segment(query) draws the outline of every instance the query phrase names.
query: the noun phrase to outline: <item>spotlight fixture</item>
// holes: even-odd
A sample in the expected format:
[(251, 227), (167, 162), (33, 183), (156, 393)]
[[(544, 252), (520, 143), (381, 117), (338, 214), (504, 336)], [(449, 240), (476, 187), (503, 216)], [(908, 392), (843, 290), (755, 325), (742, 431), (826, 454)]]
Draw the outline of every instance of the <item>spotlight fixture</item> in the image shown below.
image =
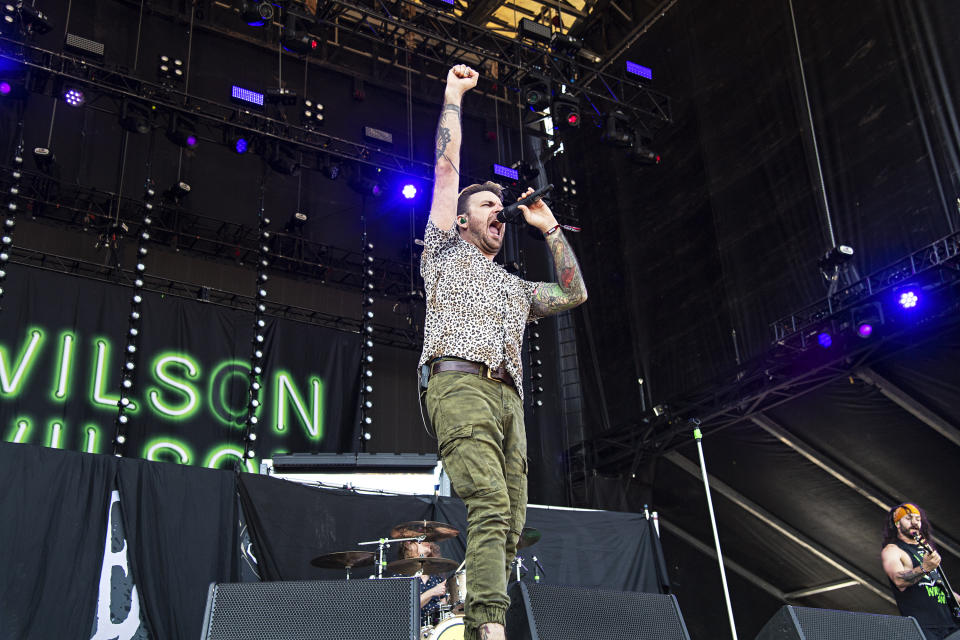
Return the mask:
[(551, 49), (556, 52), (571, 58), (575, 57), (582, 48), (583, 44), (582, 40), (573, 36), (559, 32), (554, 33), (550, 43)]
[(517, 29), (518, 36), (522, 38), (527, 38), (541, 42), (545, 44), (550, 44), (552, 37), (552, 30), (548, 25), (543, 25), (528, 18), (523, 18), (518, 22)]
[(324, 155), (324, 156), (321, 162), (321, 173), (327, 178), (331, 180), (336, 180), (341, 174), (342, 170), (339, 162), (332, 160), (330, 156)]
[(545, 109), (550, 105), (551, 91), (551, 86), (550, 81), (547, 77), (533, 73), (529, 73), (521, 80), (519, 88), (521, 93), (521, 97), (522, 103), (528, 107), (531, 111), (541, 111)]
[(152, 108), (137, 102), (130, 100), (124, 100), (121, 107), (120, 122), (122, 128), (133, 133), (145, 134), (150, 132), (153, 113)]
[(166, 54), (159, 54), (158, 59), (157, 73), (160, 80), (175, 83), (183, 82), (184, 76), (184, 67), (182, 59), (170, 56)]
[(652, 80), (652, 69), (628, 60), (625, 64), (627, 73)]
[(881, 303), (875, 302), (855, 308), (851, 312), (851, 325), (857, 336), (863, 339), (871, 337), (876, 329), (880, 326), (884, 324), (884, 315)]
[(370, 170), (362, 165), (353, 165), (352, 169), (348, 172), (348, 186), (356, 192), (364, 196), (380, 197), (383, 193), (383, 187), (380, 181), (380, 172), (379, 168), (374, 170), (375, 176), (369, 175)]
[(85, 103), (85, 96), (83, 91), (76, 87), (65, 87), (62, 93), (62, 98), (69, 106), (78, 107)]
[(176, 203), (179, 203), (190, 194), (192, 189), (190, 185), (183, 181), (178, 181), (165, 192), (165, 195)]
[(300, 169), (300, 162), (294, 150), (278, 141), (272, 141), (267, 147), (265, 151), (265, 159), (270, 168), (279, 174), (292, 176), (298, 174)]
[(417, 194), (417, 189), (415, 185), (409, 183), (404, 185), (401, 192), (405, 199), (411, 200), (415, 198)]
[(912, 288), (899, 293), (897, 300), (900, 307), (904, 309), (913, 309), (917, 307), (920, 299), (917, 293)]
[(289, 51), (306, 55), (318, 52), (319, 48), (319, 41), (308, 33), (306, 27), (307, 22), (299, 18), (295, 12), (287, 10), (285, 26), (282, 32), (281, 39), (282, 46)]
[(20, 31), (27, 35), (42, 35), (48, 33), (52, 27), (46, 14), (21, 0), (17, 1), (8, 0), (3, 3), (3, 18), (2, 27), (7, 30), (13, 30), (19, 26)]
[(308, 98), (304, 98), (301, 113), (301, 123), (308, 128), (313, 128), (322, 125), (324, 121), (324, 108), (323, 104)]
[(198, 138), (196, 134), (196, 124), (192, 119), (178, 113), (172, 113), (170, 117), (169, 127), (167, 133), (167, 137), (175, 144), (182, 147), (192, 149), (196, 148), (198, 144)]
[(301, 212), (294, 212), (291, 216), (284, 228), (284, 231), (291, 234), (301, 235), (304, 227), (308, 220), (308, 214)]
[(627, 154), (629, 159), (636, 164), (644, 164), (649, 165), (656, 164), (660, 164), (661, 160), (660, 154), (654, 151), (647, 146), (648, 140), (636, 134), (634, 142)]
[(854, 249), (847, 245), (838, 245), (825, 253), (823, 257), (818, 260), (818, 266), (823, 271), (831, 271), (849, 262), (854, 254)]
[(831, 347), (833, 342), (831, 334), (825, 331), (822, 331), (817, 336), (817, 341), (820, 346), (825, 349)]
[(581, 115), (578, 99), (570, 94), (564, 93), (555, 97), (551, 107), (551, 112), (553, 115), (554, 121), (558, 128), (574, 128), (578, 127), (580, 123)]
[(274, 9), (272, 3), (267, 0), (260, 1), (256, 0), (243, 0), (240, 6), (241, 19), (249, 26), (261, 27), (269, 23), (274, 18)]
[(268, 89), (264, 94), (266, 103), (271, 104), (279, 104), (289, 106), (296, 104), (297, 100), (297, 93), (293, 91), (280, 87), (281, 88)]
[(601, 136), (601, 142), (606, 145), (614, 147), (618, 147), (629, 148), (633, 146), (635, 136), (633, 131), (629, 124), (629, 117), (622, 111), (618, 109), (608, 113), (604, 121), (604, 126)]
[(46, 174), (50, 174), (51, 173), (56, 162), (55, 156), (49, 148), (41, 147), (35, 147), (33, 151), (33, 156), (35, 164), (40, 171)]

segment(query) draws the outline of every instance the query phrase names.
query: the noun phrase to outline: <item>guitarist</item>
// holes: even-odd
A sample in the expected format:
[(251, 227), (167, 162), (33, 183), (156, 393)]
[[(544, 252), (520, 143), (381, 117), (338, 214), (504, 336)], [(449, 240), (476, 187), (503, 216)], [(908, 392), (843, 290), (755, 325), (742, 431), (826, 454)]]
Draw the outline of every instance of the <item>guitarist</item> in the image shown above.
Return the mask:
[(948, 590), (940, 567), (941, 557), (930, 541), (931, 535), (929, 522), (922, 511), (912, 503), (903, 503), (890, 511), (883, 532), (882, 566), (889, 579), (901, 615), (915, 617), (928, 640), (940, 640), (960, 629), (960, 620), (956, 615), (960, 601), (960, 596)]

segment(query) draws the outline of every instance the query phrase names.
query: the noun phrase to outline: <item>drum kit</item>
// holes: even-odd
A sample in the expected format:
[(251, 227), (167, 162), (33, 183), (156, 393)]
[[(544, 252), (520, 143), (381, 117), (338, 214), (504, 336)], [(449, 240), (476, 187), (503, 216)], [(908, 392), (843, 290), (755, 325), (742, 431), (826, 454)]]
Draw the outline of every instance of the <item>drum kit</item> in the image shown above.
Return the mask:
[[(344, 551), (325, 554), (311, 560), (311, 565), (320, 568), (345, 570), (347, 581), (351, 576), (351, 570), (376, 565), (376, 578), (399, 575), (416, 577), (453, 572), (446, 580), (446, 596), (439, 605), (439, 615), (422, 621), (420, 634), (421, 640), (462, 640), (464, 636), (464, 609), (467, 593), (465, 561), (458, 566), (454, 560), (440, 557), (419, 557), (405, 558), (387, 562), (385, 556), (389, 545), (406, 542), (437, 542), (458, 536), (459, 531), (446, 523), (425, 520), (402, 523), (392, 528), (389, 538), (357, 543), (360, 546), (377, 546), (377, 551)], [(531, 546), (540, 540), (541, 534), (537, 529), (524, 528), (517, 545), (518, 550)], [(514, 561), (519, 581), (524, 563), (519, 553)]]

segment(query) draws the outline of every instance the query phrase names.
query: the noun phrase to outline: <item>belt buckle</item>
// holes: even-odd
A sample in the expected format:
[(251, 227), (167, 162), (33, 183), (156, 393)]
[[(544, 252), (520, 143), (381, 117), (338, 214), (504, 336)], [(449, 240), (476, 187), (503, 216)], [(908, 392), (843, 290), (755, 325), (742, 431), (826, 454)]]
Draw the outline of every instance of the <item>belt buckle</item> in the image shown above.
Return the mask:
[(492, 376), (493, 371), (488, 365), (483, 365), (485, 372), (485, 377), (490, 380), (497, 382), (502, 382), (501, 380)]

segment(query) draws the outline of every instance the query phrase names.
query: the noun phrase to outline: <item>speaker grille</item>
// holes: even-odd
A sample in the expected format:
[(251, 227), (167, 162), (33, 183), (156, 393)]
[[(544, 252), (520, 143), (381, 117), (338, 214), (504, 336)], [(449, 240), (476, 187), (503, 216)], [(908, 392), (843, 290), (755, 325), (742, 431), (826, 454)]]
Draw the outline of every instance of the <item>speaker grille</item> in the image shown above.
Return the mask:
[[(783, 606), (768, 622), (757, 636), (757, 640), (875, 640), (879, 638), (886, 640), (924, 640), (916, 623), (912, 618), (803, 607)], [(794, 623), (791, 611), (795, 615), (799, 630)]]
[(377, 580), (225, 583), (210, 586), (203, 640), (414, 640), (419, 633), (419, 600), (417, 588), (412, 579)]
[[(622, 592), (553, 585), (525, 585), (528, 594), (536, 635), (539, 640), (606, 640), (610, 638), (628, 638), (632, 640), (689, 640), (679, 609), (673, 596), (633, 592)], [(516, 621), (516, 611), (521, 606), (517, 585), (512, 592), (511, 620)], [(508, 628), (508, 637), (513, 637)]]

